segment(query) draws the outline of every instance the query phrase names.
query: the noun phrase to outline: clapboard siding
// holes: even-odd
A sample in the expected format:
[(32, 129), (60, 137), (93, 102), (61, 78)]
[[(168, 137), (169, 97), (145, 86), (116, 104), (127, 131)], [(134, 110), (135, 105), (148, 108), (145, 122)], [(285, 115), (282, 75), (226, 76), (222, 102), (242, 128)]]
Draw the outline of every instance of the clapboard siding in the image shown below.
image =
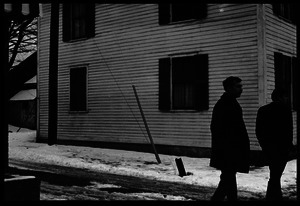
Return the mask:
[[(96, 4), (96, 34), (94, 38), (70, 43), (62, 42), (62, 7), (60, 7), (59, 41), (58, 102), (58, 139), (117, 142), (134, 143), (148, 143), (146, 132), (131, 85), (135, 85), (152, 135), (156, 144), (206, 147), (210, 147), (210, 123), (212, 108), (223, 92), (222, 81), (230, 75), (237, 75), (243, 79), (244, 92), (239, 101), (244, 110), (244, 117), (251, 141), (251, 148), (257, 148), (257, 143), (254, 132), (256, 112), (258, 107), (257, 50), (257, 4), (209, 4), (207, 18), (197, 21), (184, 22), (161, 26), (158, 23), (158, 4)], [(196, 52), (209, 55), (209, 110), (198, 112), (189, 111), (163, 112), (158, 111), (158, 60), (175, 54), (182, 55), (191, 52)], [(40, 138), (47, 139), (48, 109), (48, 86), (49, 28), (50, 8), (49, 4), (43, 4), (44, 15), (41, 19), (40, 28), (39, 74), (40, 116)], [(69, 68), (81, 65), (88, 65), (88, 113), (69, 113)], [(224, 9), (221, 13), (219, 9)]]
[[(295, 57), (297, 48), (296, 47), (296, 26), (282, 19), (277, 16), (273, 15), (272, 5), (267, 4), (266, 7), (266, 45), (267, 51), (267, 98), (266, 102), (268, 103), (272, 101), (271, 98), (271, 94), (275, 86), (274, 60), (274, 52), (279, 52), (291, 57)], [(296, 138), (297, 124), (296, 126), (297, 119), (297, 115), (296, 111), (293, 111), (294, 127), (293, 125), (294, 131), (294, 143), (296, 143)]]
[[(49, 37), (50, 29), (50, 15), (45, 15), (45, 16), (39, 18), (38, 23), (39, 32), (38, 35), (38, 68), (37, 72), (38, 90), (37, 96), (38, 96), (38, 115), (37, 119), (39, 129), (37, 139), (46, 139), (48, 135), (48, 87), (49, 69), (48, 71), (49, 63), (49, 47), (50, 35)], [(43, 13), (48, 14), (52, 11), (51, 10), (50, 4), (43, 4)]]

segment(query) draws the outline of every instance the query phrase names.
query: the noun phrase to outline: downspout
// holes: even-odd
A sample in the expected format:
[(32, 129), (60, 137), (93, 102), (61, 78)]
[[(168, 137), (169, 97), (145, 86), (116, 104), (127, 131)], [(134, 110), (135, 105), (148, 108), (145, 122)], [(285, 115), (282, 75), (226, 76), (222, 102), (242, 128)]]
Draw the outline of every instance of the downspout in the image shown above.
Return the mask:
[[(39, 44), (40, 40), (40, 17), (38, 17), (37, 25), (38, 25), (37, 45), (37, 66), (36, 85), (36, 142), (39, 142), (40, 134), (40, 99), (39, 90), (40, 92), (39, 83), (39, 79), (40, 61), (39, 56), (40, 58), (40, 48)], [(41, 8), (39, 9), (42, 9), (42, 5)]]
[[(266, 104), (267, 94), (267, 73), (266, 68), (267, 70), (266, 61), (266, 31), (265, 10), (265, 5), (263, 4), (257, 4), (257, 79), (258, 89), (257, 93), (258, 95), (258, 99), (256, 111), (262, 106)], [(264, 161), (261, 155), (261, 147), (259, 146), (257, 138), (255, 138), (256, 143), (257, 141), (257, 146), (252, 146), (254, 151), (255, 149), (257, 153), (258, 154), (254, 157), (254, 161), (259, 163), (263, 163)], [(254, 124), (256, 120), (256, 118), (255, 117), (253, 120)]]
[(257, 36), (258, 56), (258, 107), (262, 106), (262, 105), (266, 104), (267, 94), (267, 80), (266, 53), (266, 31), (265, 10), (265, 5), (263, 4), (258, 4), (257, 7)]

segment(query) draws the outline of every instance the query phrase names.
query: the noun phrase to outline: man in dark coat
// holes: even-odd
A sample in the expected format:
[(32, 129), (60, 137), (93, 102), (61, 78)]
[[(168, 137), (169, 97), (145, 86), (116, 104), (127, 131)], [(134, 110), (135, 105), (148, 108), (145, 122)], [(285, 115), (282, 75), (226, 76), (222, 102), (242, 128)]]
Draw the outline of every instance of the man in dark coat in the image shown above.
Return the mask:
[(281, 200), (282, 196), (281, 185), (280, 180), (288, 160), (288, 156), (289, 152), (293, 147), (293, 122), (291, 110), (287, 105), (287, 96), (285, 91), (281, 89), (275, 89), (272, 93), (272, 101), (270, 104), (263, 106), (258, 110), (256, 122), (256, 135), (263, 152), (267, 160), (269, 167), (270, 174), (267, 188), (266, 199), (269, 200)]
[(228, 200), (237, 200), (237, 193), (236, 172), (249, 173), (249, 155), (250, 147), (248, 134), (244, 123), (242, 109), (236, 99), (240, 96), (243, 90), (241, 80), (239, 77), (233, 77), (231, 76), (223, 81), (223, 86), (225, 91), (214, 107), (212, 115), (211, 125), (212, 143), (212, 150), (210, 162), (210, 166), (215, 168), (221, 170), (220, 181), (217, 189), (211, 199), (212, 200), (224, 200), (226, 196)]

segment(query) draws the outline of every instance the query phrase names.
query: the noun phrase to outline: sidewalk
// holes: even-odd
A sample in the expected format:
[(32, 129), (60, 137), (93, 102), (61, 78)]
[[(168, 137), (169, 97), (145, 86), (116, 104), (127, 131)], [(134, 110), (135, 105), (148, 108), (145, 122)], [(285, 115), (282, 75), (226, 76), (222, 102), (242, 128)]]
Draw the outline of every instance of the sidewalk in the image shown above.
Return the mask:
[[(56, 145), (50, 146), (43, 143), (35, 143), (36, 131), (21, 128), (17, 133), (18, 128), (10, 126), (9, 141), (9, 159), (23, 160), (38, 163), (46, 163), (56, 165), (78, 168), (83, 168), (95, 171), (99, 171), (108, 172), (113, 174), (128, 175), (140, 177), (144, 177), (149, 179), (173, 182), (179, 182), (194, 185), (213, 187), (217, 187), (219, 180), (220, 171), (214, 169), (209, 166), (209, 158), (193, 158), (181, 156), (186, 172), (192, 173), (192, 175), (181, 177), (178, 174), (175, 159), (179, 156), (165, 155), (158, 154), (162, 163), (158, 165), (154, 154), (130, 151), (74, 146)], [(263, 197), (265, 193), (269, 174), (268, 167), (262, 167), (258, 168), (252, 168), (249, 174), (237, 173), (238, 189), (258, 193)], [(281, 180), (284, 197), (290, 200), (296, 200), (296, 160), (288, 162)], [(242, 196), (247, 194), (238, 194)]]

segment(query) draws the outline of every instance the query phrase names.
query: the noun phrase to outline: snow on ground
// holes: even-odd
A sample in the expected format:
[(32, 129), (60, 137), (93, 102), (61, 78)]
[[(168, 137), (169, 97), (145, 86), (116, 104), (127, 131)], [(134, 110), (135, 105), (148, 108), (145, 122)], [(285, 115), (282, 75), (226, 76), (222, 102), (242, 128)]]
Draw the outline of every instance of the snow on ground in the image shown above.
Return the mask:
[[(192, 158), (184, 156), (179, 157), (170, 155), (163, 155), (159, 154), (162, 163), (158, 165), (154, 154), (130, 151), (76, 146), (56, 145), (50, 146), (44, 143), (35, 143), (36, 131), (21, 128), (17, 133), (18, 128), (10, 126), (9, 141), (9, 158), (35, 162), (52, 164), (80, 168), (84, 168), (97, 171), (104, 171), (117, 174), (144, 177), (158, 180), (178, 182), (202, 186), (209, 186), (216, 187), (219, 181), (220, 171), (214, 169), (209, 166), (209, 158)], [(238, 189), (260, 193), (264, 196), (267, 187), (267, 183), (269, 176), (269, 172), (268, 167), (251, 168), (250, 174), (237, 173)], [(289, 199), (296, 199), (296, 160), (291, 160), (287, 165), (281, 180), (284, 196), (289, 196)], [(182, 158), (183, 163), (186, 171), (193, 174), (182, 177), (178, 176), (177, 166), (176, 168), (175, 158)]]

